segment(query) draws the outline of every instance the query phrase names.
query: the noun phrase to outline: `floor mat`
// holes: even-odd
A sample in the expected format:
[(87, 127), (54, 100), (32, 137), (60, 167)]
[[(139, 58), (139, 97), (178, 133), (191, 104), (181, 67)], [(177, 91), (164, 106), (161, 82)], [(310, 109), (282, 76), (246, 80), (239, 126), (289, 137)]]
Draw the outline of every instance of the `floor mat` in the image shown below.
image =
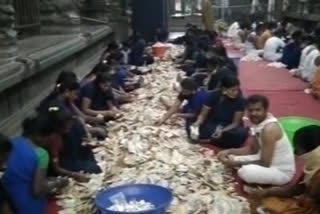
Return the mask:
[(47, 211), (46, 214), (58, 214), (60, 209), (61, 208), (57, 205), (57, 201), (54, 199), (50, 199), (48, 205)]
[(241, 62), (240, 64), (239, 71), (241, 83), (241, 87), (245, 95), (262, 94), (268, 97), (270, 101), (270, 111), (276, 116), (300, 116), (309, 117), (320, 120), (320, 102), (314, 99), (309, 95), (305, 94), (304, 91), (308, 84), (298, 79), (293, 77), (289, 74), (287, 69), (281, 68), (267, 67), (268, 62), (260, 61), (258, 62)]
[(283, 68), (276, 68), (267, 66), (268, 63), (263, 61), (259, 61), (257, 62), (241, 62), (240, 65), (239, 70), (242, 87), (244, 91), (248, 90), (263, 91), (304, 91), (308, 84), (304, 82), (299, 79), (293, 77), (289, 74), (287, 69)]
[[(320, 120), (320, 102), (312, 98), (311, 96), (307, 95), (303, 92), (286, 91), (278, 92), (269, 92), (271, 91), (261, 92), (260, 90), (259, 94), (262, 94), (268, 97), (270, 101), (270, 111), (276, 116), (297, 116), (310, 117), (315, 119)], [(246, 91), (245, 94), (247, 95), (256, 94), (256, 91), (252, 90), (253, 91)]]

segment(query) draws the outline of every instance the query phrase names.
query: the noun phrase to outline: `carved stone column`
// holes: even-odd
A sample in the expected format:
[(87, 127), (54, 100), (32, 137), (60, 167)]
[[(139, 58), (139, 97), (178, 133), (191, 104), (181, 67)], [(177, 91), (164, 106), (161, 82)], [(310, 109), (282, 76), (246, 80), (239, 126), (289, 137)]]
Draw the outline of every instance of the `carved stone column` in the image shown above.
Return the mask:
[[(87, 0), (86, 3), (86, 13), (88, 17), (102, 21), (108, 22), (108, 13), (107, 2), (109, 1), (103, 0)], [(112, 0), (114, 1), (116, 0)]]
[(14, 14), (14, 9), (11, 0), (1, 0), (0, 5), (0, 66), (6, 63), (11, 62), (14, 60), (17, 55), (17, 34), (13, 27), (15, 19)]
[(81, 22), (80, 15), (80, 11), (85, 0), (40, 0), (41, 25), (41, 32), (45, 34), (80, 34), (80, 26)]

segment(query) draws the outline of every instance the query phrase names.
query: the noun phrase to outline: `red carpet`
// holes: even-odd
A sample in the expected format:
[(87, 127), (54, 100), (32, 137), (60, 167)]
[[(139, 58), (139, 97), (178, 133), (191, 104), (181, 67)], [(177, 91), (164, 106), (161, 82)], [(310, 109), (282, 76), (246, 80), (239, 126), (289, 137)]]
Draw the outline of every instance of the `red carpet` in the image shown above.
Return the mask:
[(51, 199), (52, 200), (49, 200), (48, 208), (47, 209), (47, 213), (45, 214), (58, 214), (58, 213), (60, 209), (57, 204), (55, 199)]
[(281, 69), (270, 67), (268, 67), (266, 62), (261, 61), (259, 62), (241, 62), (240, 64), (239, 71), (243, 92), (247, 95), (258, 93), (266, 95), (270, 100), (271, 106), (270, 111), (277, 116), (302, 116), (309, 117), (320, 120), (320, 102), (315, 100), (310, 96), (304, 93), (304, 89), (307, 87), (307, 83), (291, 76), (286, 69)]
[(242, 88), (246, 91), (257, 91), (255, 92), (264, 91), (280, 91), (278, 92), (287, 91), (296, 91), (303, 92), (306, 87), (307, 87), (307, 83), (304, 82), (297, 78), (294, 78), (289, 74), (287, 69), (283, 68), (276, 68), (267, 66), (268, 62), (260, 61), (258, 62), (241, 62), (239, 70), (240, 70), (240, 76), (242, 83)]

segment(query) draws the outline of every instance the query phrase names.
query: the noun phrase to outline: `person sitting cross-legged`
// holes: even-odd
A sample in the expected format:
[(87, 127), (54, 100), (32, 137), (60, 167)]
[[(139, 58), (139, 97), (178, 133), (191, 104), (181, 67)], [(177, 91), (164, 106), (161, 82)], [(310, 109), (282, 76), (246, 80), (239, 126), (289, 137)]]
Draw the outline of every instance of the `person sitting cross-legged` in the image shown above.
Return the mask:
[[(186, 78), (181, 81), (180, 85), (181, 87), (181, 91), (175, 101), (171, 106), (169, 102), (162, 97), (161, 101), (165, 106), (168, 110), (166, 114), (162, 118), (161, 120), (156, 123), (159, 125), (161, 125), (171, 117), (174, 115), (177, 118), (184, 118), (186, 121), (186, 128), (187, 134), (189, 138), (191, 137), (190, 132), (190, 128), (191, 124), (195, 121), (197, 117), (200, 112), (203, 105), (206, 101), (208, 97), (208, 92), (203, 89), (198, 89), (196, 82), (191, 78)], [(187, 104), (184, 105), (183, 104), (186, 100)], [(181, 108), (182, 105), (184, 106)]]
[(221, 88), (212, 92), (203, 107), (201, 113), (193, 126), (194, 130), (199, 130), (199, 143), (209, 143), (222, 148), (240, 148), (246, 140), (249, 131), (243, 126), (242, 119), (244, 114), (245, 100), (240, 92), (240, 82), (235, 76), (227, 76), (222, 79), (221, 84)]
[(231, 149), (223, 151), (218, 154), (218, 158), (226, 165), (235, 168), (240, 167), (238, 171), (238, 176), (248, 184), (272, 185), (277, 186), (284, 185), (291, 181), (294, 176), (296, 168), (295, 165), (295, 158), (289, 139), (276, 118), (272, 114), (268, 113), (269, 102), (267, 98), (261, 95), (252, 95), (247, 100), (247, 110), (249, 119), (254, 125), (251, 131), (256, 143), (246, 147), (238, 149)]
[(288, 185), (281, 187), (266, 188), (262, 190), (255, 190), (250, 193), (252, 197), (250, 201), (252, 213), (254, 214), (260, 211), (271, 213), (300, 214), (314, 214), (320, 212), (319, 202), (320, 196), (320, 126), (312, 125), (311, 126), (307, 126), (300, 129), (295, 133), (293, 141), (295, 146), (295, 153), (304, 162), (304, 178), (301, 183), (294, 185)]

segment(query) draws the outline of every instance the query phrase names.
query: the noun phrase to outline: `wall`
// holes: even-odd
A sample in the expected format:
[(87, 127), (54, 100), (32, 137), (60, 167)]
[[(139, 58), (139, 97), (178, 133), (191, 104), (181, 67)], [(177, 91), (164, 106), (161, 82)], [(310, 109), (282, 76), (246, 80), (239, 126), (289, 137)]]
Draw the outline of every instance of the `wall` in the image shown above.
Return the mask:
[[(12, 135), (19, 133), (21, 123), (25, 117), (33, 113), (35, 108), (39, 103), (52, 89), (57, 76), (62, 70), (73, 70), (81, 77), (88, 73), (98, 61), (103, 50), (112, 39), (112, 31), (110, 27), (106, 26), (96, 26), (81, 35), (78, 35), (48, 47), (26, 55), (18, 59), (14, 62), (0, 70), (0, 131), (5, 134)], [(40, 44), (34, 44), (35, 46)]]

